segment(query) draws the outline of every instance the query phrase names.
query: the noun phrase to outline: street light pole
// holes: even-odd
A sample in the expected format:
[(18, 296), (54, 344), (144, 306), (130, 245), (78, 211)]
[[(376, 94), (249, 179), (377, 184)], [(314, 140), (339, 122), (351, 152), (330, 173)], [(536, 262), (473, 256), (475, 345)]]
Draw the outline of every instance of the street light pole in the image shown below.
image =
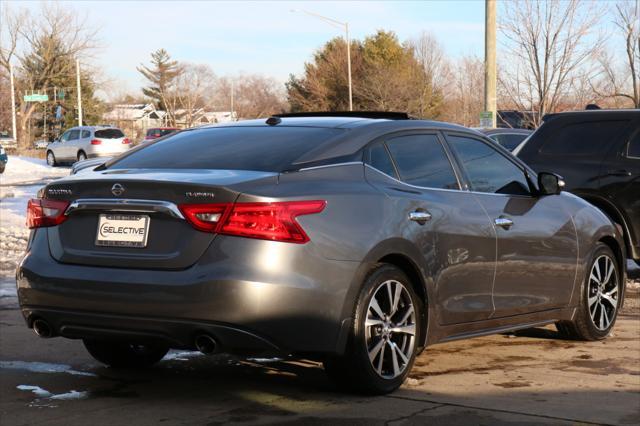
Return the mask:
[(345, 35), (347, 47), (347, 58), (348, 80), (349, 111), (353, 111), (352, 88), (351, 56), (350, 49), (349, 26), (347, 22), (343, 22), (312, 12), (304, 10), (299, 9), (295, 9), (290, 12), (300, 12), (308, 15), (322, 20), (333, 26), (345, 30)]
[(76, 60), (77, 83), (77, 93), (78, 115), (78, 126), (82, 126), (83, 119), (82, 114), (82, 108), (81, 89), (80, 70), (80, 66), (79, 59)]

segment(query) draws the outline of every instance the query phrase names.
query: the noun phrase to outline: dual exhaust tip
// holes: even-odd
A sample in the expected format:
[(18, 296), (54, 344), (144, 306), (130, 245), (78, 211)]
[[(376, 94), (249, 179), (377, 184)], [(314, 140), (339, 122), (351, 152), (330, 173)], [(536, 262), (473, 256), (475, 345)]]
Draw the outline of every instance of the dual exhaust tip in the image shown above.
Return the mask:
[(204, 354), (209, 355), (215, 353), (218, 346), (217, 342), (214, 338), (209, 335), (205, 334), (201, 334), (195, 337), (195, 345), (197, 350)]
[[(217, 341), (209, 335), (205, 334), (201, 334), (195, 337), (195, 343), (196, 349), (202, 353), (207, 355), (215, 353), (218, 346)], [(49, 338), (55, 336), (52, 328), (47, 321), (39, 318), (33, 321), (32, 327), (36, 335), (42, 338)]]
[(34, 331), (39, 337), (44, 338), (49, 338), (55, 336), (52, 328), (46, 320), (40, 319), (35, 319), (33, 322), (32, 327)]

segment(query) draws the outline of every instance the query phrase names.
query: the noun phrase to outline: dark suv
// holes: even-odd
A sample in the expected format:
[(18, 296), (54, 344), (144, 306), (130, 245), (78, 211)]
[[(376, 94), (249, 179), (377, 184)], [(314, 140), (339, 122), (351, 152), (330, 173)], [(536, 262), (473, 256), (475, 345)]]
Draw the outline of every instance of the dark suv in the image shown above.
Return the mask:
[(598, 110), (571, 112), (547, 115), (542, 126), (526, 141), (513, 152), (537, 171), (550, 171), (560, 174), (565, 178), (567, 190), (587, 200), (601, 209), (623, 228), (629, 256), (640, 265), (640, 109), (629, 110)]

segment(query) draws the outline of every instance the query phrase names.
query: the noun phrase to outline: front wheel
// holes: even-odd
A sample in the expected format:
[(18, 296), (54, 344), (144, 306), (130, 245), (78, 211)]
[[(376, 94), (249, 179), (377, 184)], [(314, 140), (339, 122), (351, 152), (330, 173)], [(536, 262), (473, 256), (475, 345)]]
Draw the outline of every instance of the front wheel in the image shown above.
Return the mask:
[(126, 342), (108, 341), (85, 339), (83, 342), (87, 350), (93, 358), (102, 363), (113, 367), (130, 368), (135, 367), (139, 368), (152, 366), (158, 362), (165, 356), (169, 349), (166, 345), (155, 343), (138, 344)]
[(58, 164), (57, 163), (55, 157), (55, 156), (52, 151), (48, 151), (46, 155), (46, 161), (49, 166), (54, 167)]
[(622, 280), (619, 266), (615, 256), (610, 248), (602, 243), (598, 243), (582, 284), (578, 309), (573, 320), (557, 322), (556, 327), (563, 337), (578, 340), (601, 340), (607, 337), (615, 323), (619, 309), (622, 305), (624, 294), (624, 284)]
[(330, 378), (339, 384), (367, 394), (383, 394), (391, 392), (401, 386), (411, 369), (415, 360), (421, 328), (422, 304), (406, 275), (394, 265), (383, 264), (378, 266), (370, 273), (361, 290), (355, 310), (353, 323), (347, 349), (344, 355), (331, 357), (324, 361), (325, 370)]

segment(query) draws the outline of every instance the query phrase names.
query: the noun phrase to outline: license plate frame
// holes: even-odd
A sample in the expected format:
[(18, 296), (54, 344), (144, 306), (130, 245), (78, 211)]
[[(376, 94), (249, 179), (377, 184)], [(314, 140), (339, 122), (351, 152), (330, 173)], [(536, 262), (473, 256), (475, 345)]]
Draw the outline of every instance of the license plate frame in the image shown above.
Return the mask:
[[(145, 248), (147, 245), (150, 223), (150, 218), (148, 215), (134, 214), (109, 213), (109, 214), (99, 214), (95, 242), (95, 246), (108, 247), (139, 248)], [(134, 234), (136, 238), (126, 238)], [(142, 220), (142, 224), (138, 223)], [(143, 233), (139, 232), (143, 229)]]

